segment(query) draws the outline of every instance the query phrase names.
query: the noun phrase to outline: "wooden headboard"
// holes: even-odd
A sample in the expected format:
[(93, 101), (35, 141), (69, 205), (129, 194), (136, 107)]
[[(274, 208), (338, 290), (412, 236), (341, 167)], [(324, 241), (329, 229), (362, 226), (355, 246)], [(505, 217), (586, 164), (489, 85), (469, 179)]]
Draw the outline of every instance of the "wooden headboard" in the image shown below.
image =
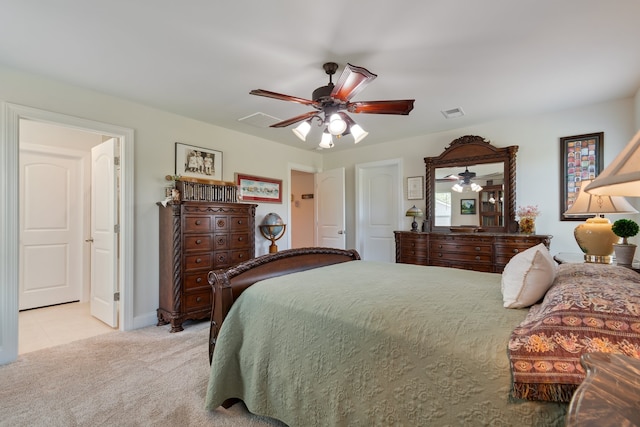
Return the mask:
[(236, 265), (226, 270), (209, 271), (208, 280), (213, 289), (213, 306), (211, 318), (209, 345), (209, 361), (211, 362), (216, 340), (221, 326), (233, 303), (241, 294), (246, 289), (257, 282), (266, 279), (292, 273), (349, 261), (360, 260), (360, 256), (357, 251), (318, 247), (291, 249), (271, 254), (260, 256)]

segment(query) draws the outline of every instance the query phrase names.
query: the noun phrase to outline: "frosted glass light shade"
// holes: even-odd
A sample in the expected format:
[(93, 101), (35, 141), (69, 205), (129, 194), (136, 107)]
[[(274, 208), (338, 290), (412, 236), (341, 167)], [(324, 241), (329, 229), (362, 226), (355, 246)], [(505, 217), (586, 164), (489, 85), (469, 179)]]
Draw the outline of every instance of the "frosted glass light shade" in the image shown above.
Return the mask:
[(325, 131), (323, 133), (321, 141), (319, 145), (322, 148), (332, 148), (334, 145), (332, 137), (330, 133)]
[(331, 115), (330, 120), (328, 127), (330, 134), (335, 135), (340, 135), (346, 130), (347, 126), (346, 122), (342, 118), (339, 114), (336, 113)]
[(292, 130), (295, 135), (303, 141), (305, 141), (311, 127), (311, 125), (308, 121), (304, 121), (297, 126), (297, 127)]
[(351, 126), (350, 131), (354, 138), (354, 143), (358, 143), (368, 135), (368, 132), (364, 131), (362, 127), (357, 124), (355, 124)]

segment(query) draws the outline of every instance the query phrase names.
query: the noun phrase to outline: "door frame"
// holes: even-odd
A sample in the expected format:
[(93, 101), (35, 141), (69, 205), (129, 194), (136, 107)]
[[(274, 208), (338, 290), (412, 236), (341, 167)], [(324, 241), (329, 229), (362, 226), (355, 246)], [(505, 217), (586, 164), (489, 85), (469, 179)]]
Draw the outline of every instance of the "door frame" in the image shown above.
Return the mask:
[[(306, 173), (317, 174), (320, 170), (314, 167), (298, 164), (292, 163), (288, 163), (288, 177), (289, 177), (287, 190), (283, 190), (283, 194), (291, 194), (292, 181), (293, 179), (292, 175), (292, 171), (304, 172)], [(286, 197), (287, 203), (287, 211), (288, 218), (291, 218), (292, 212), (292, 201), (290, 196)], [(287, 235), (287, 248), (292, 248), (292, 235), (295, 230), (289, 228), (290, 232)], [(314, 231), (314, 240), (317, 239), (316, 233)], [(314, 218), (314, 225), (316, 222), (317, 218)], [(314, 210), (314, 217), (315, 215), (315, 208)]]
[(362, 218), (362, 212), (366, 205), (363, 199), (365, 193), (362, 187), (363, 183), (361, 179), (361, 175), (364, 170), (386, 166), (390, 166), (394, 168), (397, 174), (398, 180), (398, 185), (400, 189), (395, 200), (389, 200), (393, 207), (399, 212), (398, 219), (397, 230), (401, 229), (403, 214), (403, 197), (404, 193), (403, 188), (403, 161), (401, 157), (394, 159), (390, 159), (365, 163), (360, 163), (355, 165), (355, 185), (356, 189), (355, 206), (355, 216), (356, 220), (355, 229), (355, 247), (362, 255), (366, 252), (362, 249), (363, 227), (360, 218)]
[(5, 208), (0, 209), (0, 233), (3, 237), (0, 241), (0, 365), (18, 359), (18, 321), (19, 253), (18, 225), (19, 213), (18, 204), (19, 190), (18, 186), (19, 168), (18, 162), (19, 140), (19, 119), (28, 119), (100, 134), (120, 139), (120, 165), (121, 171), (119, 215), (120, 219), (120, 237), (118, 245), (118, 279), (120, 286), (119, 330), (133, 330), (134, 224), (134, 133), (132, 129), (6, 102), (0, 101), (0, 189), (0, 197)]

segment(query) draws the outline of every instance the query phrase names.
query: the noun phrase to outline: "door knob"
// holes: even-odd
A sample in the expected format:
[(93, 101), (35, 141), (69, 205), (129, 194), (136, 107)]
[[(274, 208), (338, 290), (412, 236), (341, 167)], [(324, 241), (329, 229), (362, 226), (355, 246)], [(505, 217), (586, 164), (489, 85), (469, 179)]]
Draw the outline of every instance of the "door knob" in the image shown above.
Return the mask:
[(86, 239), (85, 242), (92, 242), (90, 243), (94, 242), (94, 239), (93, 238), (88, 238), (90, 239)]

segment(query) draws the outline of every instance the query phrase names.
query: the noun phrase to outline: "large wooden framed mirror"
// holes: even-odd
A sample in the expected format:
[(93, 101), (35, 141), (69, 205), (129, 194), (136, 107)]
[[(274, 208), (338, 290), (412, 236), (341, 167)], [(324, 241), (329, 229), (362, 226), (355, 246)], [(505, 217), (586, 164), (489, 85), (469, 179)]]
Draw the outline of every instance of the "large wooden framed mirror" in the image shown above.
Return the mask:
[(517, 232), (517, 223), (515, 219), (516, 169), (516, 154), (519, 146), (499, 148), (492, 146), (490, 142), (479, 136), (467, 135), (453, 140), (440, 156), (424, 158), (426, 170), (426, 206), (425, 231), (445, 231), (458, 230), (500, 232)]

